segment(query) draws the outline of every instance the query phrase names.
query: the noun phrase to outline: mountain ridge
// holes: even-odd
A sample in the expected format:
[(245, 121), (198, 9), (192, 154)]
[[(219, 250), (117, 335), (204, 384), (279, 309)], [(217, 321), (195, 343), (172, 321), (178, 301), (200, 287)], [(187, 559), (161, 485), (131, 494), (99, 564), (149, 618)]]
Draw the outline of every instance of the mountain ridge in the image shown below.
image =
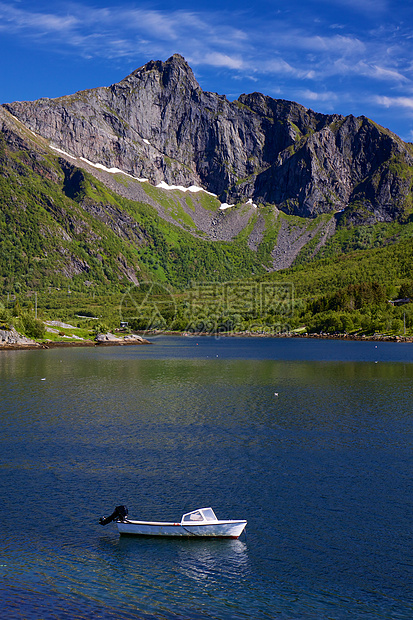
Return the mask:
[(244, 94), (231, 103), (224, 95), (202, 91), (188, 63), (176, 53), (166, 61), (150, 61), (117, 83), (53, 99), (41, 99), (34, 102), (16, 102), (2, 105), (29, 128), (71, 155), (119, 169), (138, 178), (148, 178), (152, 184), (198, 185), (218, 196), (222, 202), (232, 203), (252, 201), (263, 204), (272, 204), (285, 213), (308, 217), (345, 211), (349, 223), (393, 221), (411, 210), (411, 173), (413, 150), (398, 137), (365, 117), (320, 114), (297, 103), (269, 97), (260, 93)]

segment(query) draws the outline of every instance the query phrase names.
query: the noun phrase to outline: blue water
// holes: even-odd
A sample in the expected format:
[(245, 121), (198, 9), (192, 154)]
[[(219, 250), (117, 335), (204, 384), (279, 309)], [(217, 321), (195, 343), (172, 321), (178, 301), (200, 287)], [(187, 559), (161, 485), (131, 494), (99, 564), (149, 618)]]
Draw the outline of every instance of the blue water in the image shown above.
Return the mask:
[[(287, 620), (413, 619), (412, 513), (413, 505), (413, 344), (283, 339), (264, 339), (157, 337), (152, 346), (0, 352), (0, 492), (1, 496), (0, 611), (4, 619), (87, 619), (200, 620), (277, 619)], [(178, 520), (184, 512), (211, 504), (219, 518), (247, 518), (248, 528), (239, 540), (214, 541), (120, 538), (113, 524), (102, 528), (97, 521), (119, 504), (127, 504), (131, 518)]]

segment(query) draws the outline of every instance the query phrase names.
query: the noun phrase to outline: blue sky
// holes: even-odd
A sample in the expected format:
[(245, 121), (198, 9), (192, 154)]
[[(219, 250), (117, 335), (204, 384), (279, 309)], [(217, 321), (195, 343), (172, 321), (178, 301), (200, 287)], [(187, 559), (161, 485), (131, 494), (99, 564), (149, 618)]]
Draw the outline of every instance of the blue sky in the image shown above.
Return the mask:
[(413, 141), (413, 0), (237, 0), (162, 1), (142, 2), (84, 0), (72, 2), (33, 0), (0, 0), (0, 102), (37, 99), (43, 96), (54, 97), (116, 82), (151, 59), (165, 60), (177, 51), (188, 60), (202, 89), (225, 94), (231, 101), (243, 93), (259, 91), (274, 97), (296, 101), (319, 112), (365, 115), (398, 134), (405, 140)]

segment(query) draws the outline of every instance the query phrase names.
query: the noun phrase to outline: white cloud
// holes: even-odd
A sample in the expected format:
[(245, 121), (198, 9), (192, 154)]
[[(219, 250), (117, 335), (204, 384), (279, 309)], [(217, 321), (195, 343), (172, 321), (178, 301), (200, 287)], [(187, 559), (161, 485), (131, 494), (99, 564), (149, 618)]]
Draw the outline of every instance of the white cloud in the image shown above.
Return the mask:
[[(266, 86), (267, 92), (282, 91), (283, 85), (289, 80), (313, 82), (313, 87), (307, 91), (306, 99), (317, 101), (333, 101), (333, 87), (341, 88), (339, 80), (348, 82), (356, 78), (365, 78), (373, 84), (390, 82), (395, 87), (402, 85), (406, 87), (412, 79), (411, 50), (406, 28), (403, 36), (392, 27), (383, 26), (377, 31), (367, 29), (356, 36), (340, 23), (329, 24), (324, 18), (306, 23), (296, 15), (288, 21), (279, 14), (269, 19), (258, 17), (256, 12), (245, 14), (240, 12), (197, 10), (156, 10), (123, 5), (98, 8), (76, 2), (65, 5), (56, 5), (55, 11), (28, 10), (24, 2), (12, 5), (0, 0), (0, 31), (34, 41), (39, 45), (47, 46), (55, 53), (76, 54), (88, 59), (99, 58), (127, 60), (132, 66), (150, 59), (165, 59), (176, 51), (185, 56), (192, 66), (201, 71), (210, 67), (232, 71), (234, 77), (246, 80), (267, 80)], [(384, 6), (385, 0), (327, 0), (334, 3), (365, 9), (372, 5)]]
[(366, 48), (365, 44), (357, 38), (348, 36), (336, 35), (328, 37), (318, 35), (309, 37), (300, 35), (296, 40), (295, 45), (300, 48), (316, 52), (332, 52), (337, 55), (345, 55), (354, 56), (365, 52)]
[(351, 62), (347, 59), (339, 58), (330, 64), (320, 64), (318, 68), (317, 77), (335, 76), (356, 76), (369, 78), (377, 81), (403, 83), (408, 83), (410, 79), (395, 69), (383, 67), (377, 64), (371, 63), (367, 60), (361, 59), (356, 62)]
[(395, 107), (399, 107), (404, 108), (409, 110), (413, 110), (413, 97), (398, 96), (394, 97), (382, 96), (376, 96), (374, 99), (376, 103), (387, 108)]
[(331, 103), (337, 101), (338, 97), (336, 93), (330, 91), (326, 92), (317, 92), (306, 89), (307, 90), (300, 91), (299, 95), (306, 99), (311, 101), (320, 102), (326, 102)]
[(378, 79), (402, 82), (408, 82), (409, 80), (408, 78), (397, 71), (392, 69), (388, 69), (384, 67), (381, 67), (377, 65), (372, 65), (367, 72), (367, 74)]
[(298, 71), (287, 62), (281, 58), (274, 58), (263, 62), (256, 66), (256, 70), (260, 72), (267, 73), (296, 75)]
[(196, 28), (200, 26), (193, 22), (192, 14), (182, 12), (178, 19), (178, 15), (173, 13), (168, 14), (152, 10), (139, 10), (121, 11), (114, 15), (112, 11), (111, 18), (120, 23), (129, 30), (137, 32), (145, 31), (151, 34), (151, 37), (172, 41), (176, 40), (181, 26), (189, 21), (191, 26)]
[(210, 65), (217, 67), (226, 67), (232, 69), (241, 69), (244, 67), (244, 63), (242, 59), (217, 52), (212, 52), (207, 54), (203, 60), (202, 64)]
[(65, 15), (60, 16), (55, 14), (36, 12), (29, 12), (0, 2), (0, 14), (1, 28), (9, 33), (13, 33), (21, 31), (30, 31), (34, 34), (40, 34), (54, 32), (60, 32), (69, 30), (79, 25), (79, 21), (75, 16)]
[(36, 12), (21, 8), (9, 6), (0, 0), (0, 29), (29, 39), (35, 39), (37, 43), (53, 47), (53, 51), (73, 52), (88, 58), (100, 57), (113, 58), (136, 57), (143, 54), (153, 58), (165, 58), (177, 51), (189, 58), (193, 58), (195, 63), (238, 70), (244, 67), (242, 55), (250, 46), (248, 33), (240, 28), (232, 26), (230, 15), (223, 12), (217, 13), (180, 10), (170, 11), (108, 6), (104, 8), (95, 8), (77, 3), (70, 3), (60, 15), (57, 8), (55, 14)]

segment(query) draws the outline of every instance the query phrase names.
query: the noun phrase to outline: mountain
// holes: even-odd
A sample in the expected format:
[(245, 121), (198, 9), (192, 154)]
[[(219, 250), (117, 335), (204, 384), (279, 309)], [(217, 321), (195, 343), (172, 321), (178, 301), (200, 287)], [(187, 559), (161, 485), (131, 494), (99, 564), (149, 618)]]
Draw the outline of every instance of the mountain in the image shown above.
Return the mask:
[[(413, 163), (412, 146), (366, 118), (321, 115), (298, 104), (253, 93), (230, 103), (224, 96), (202, 91), (186, 61), (177, 54), (165, 62), (151, 61), (117, 84), (54, 99), (0, 105), (0, 292), (68, 287), (79, 290), (123, 290), (125, 286), (151, 280), (181, 288), (194, 281), (224, 281), (264, 276), (287, 268), (305, 266), (316, 258), (333, 262), (340, 254), (386, 247), (386, 263), (396, 242), (410, 242), (412, 234), (412, 193)], [(394, 280), (407, 277), (403, 269), (395, 272)]]
[(225, 203), (273, 204), (284, 213), (305, 217), (341, 213), (336, 219), (350, 224), (392, 221), (410, 213), (413, 160), (413, 148), (395, 135), (365, 117), (320, 114), (293, 102), (273, 99), (258, 93), (243, 95), (231, 103), (225, 96), (202, 91), (185, 59), (176, 54), (164, 62), (152, 60), (114, 85), (79, 92), (73, 95), (52, 99), (4, 104), (5, 108), (36, 134), (68, 154), (111, 169), (116, 168), (137, 178), (146, 178), (153, 186), (161, 183), (186, 186), (195, 185), (215, 194)]

